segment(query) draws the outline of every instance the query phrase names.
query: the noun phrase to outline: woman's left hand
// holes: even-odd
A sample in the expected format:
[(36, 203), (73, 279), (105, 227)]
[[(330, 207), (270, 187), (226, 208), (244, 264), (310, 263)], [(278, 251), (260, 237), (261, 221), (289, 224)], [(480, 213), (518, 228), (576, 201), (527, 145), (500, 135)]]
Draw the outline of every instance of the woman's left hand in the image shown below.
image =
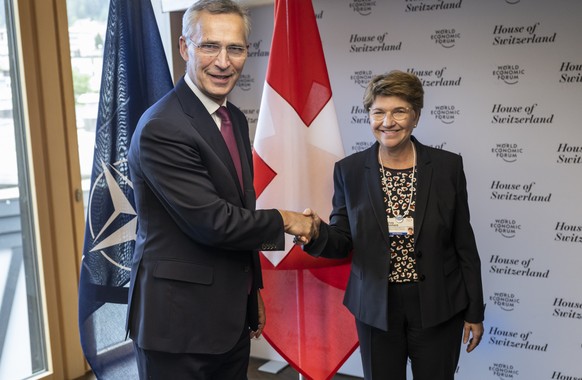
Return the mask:
[(468, 344), (466, 350), (468, 352), (470, 352), (478, 346), (482, 338), (484, 331), (483, 322), (477, 323), (470, 323), (465, 321), (464, 325), (463, 344)]

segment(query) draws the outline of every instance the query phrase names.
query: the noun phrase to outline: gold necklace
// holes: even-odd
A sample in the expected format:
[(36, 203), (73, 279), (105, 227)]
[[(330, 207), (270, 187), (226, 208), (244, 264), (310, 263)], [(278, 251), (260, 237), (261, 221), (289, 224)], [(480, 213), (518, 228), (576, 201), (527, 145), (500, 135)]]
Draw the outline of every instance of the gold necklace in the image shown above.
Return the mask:
[[(391, 191), (387, 192), (389, 206), (392, 213), (397, 223), (401, 223), (404, 219), (404, 217), (408, 215), (410, 211), (414, 189), (414, 184), (416, 161), (416, 152), (414, 144), (411, 140), (413, 152), (413, 165), (411, 179), (411, 186), (407, 209), (403, 213), (402, 215), (398, 214), (398, 215), (395, 214), (391, 197)], [(385, 173), (383, 162), (381, 155), (380, 147), (378, 153), (379, 160), (381, 165), (381, 169), (383, 180), (387, 185), (387, 179)]]

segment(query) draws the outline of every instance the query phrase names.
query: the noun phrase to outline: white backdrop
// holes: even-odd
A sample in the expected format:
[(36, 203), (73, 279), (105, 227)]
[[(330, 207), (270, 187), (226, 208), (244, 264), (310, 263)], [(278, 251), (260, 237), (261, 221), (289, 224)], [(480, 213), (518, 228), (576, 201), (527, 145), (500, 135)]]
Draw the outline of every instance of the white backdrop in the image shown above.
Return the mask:
[[(374, 141), (361, 100), (365, 86), (372, 76), (395, 69), (414, 72), (424, 81), (425, 105), (415, 136), (423, 143), (459, 153), (464, 157), (472, 219), (481, 256), (486, 306), (485, 337), (478, 349), (469, 355), (462, 351), (457, 380), (523, 379), (581, 380), (582, 376), (582, 127), (582, 1), (573, 0), (313, 0), (321, 34), (346, 155), (365, 148)], [(250, 53), (243, 75), (231, 98), (247, 115), (253, 129), (256, 124), (269, 53), (273, 26), (273, 5), (251, 8), (253, 23)]]

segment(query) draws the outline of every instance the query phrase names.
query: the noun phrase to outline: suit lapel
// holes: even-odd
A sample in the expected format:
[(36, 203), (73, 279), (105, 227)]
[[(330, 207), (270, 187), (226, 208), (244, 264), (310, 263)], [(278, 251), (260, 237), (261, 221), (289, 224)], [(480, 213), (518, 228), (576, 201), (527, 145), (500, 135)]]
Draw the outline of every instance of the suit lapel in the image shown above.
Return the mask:
[[(238, 182), (236, 170), (226, 144), (215, 122), (202, 103), (187, 85), (183, 77), (182, 77), (175, 86), (175, 91), (185, 114), (191, 118), (191, 124), (205, 141), (211, 146), (213, 150), (224, 164), (230, 174), (231, 179), (238, 190), (242, 202), (243, 198), (242, 190)], [(239, 123), (233, 116), (233, 127), (235, 130), (235, 136), (239, 150), (244, 149), (241, 145), (241, 136)], [(248, 171), (244, 171), (245, 164), (243, 161), (243, 178), (246, 186)], [(248, 163), (246, 165), (248, 170)]]
[[(379, 166), (377, 156), (379, 145), (377, 142), (374, 146), (369, 149), (366, 159), (365, 166), (366, 171), (365, 175), (366, 184), (375, 219), (387, 244), (390, 244), (388, 230), (383, 190), (377, 191), (382, 188), (379, 172)], [(416, 189), (416, 204), (414, 226), (415, 236), (418, 237), (421, 231), (426, 212), (428, 199), (431, 189), (433, 171), (429, 155), (422, 145), (413, 137), (411, 137), (414, 143), (418, 153), (417, 164), (418, 175)], [(419, 239), (415, 237), (415, 242)]]
[(415, 145), (417, 152), (417, 173), (416, 196), (416, 204), (414, 225), (415, 241), (417, 241), (421, 231), (427, 207), (428, 200), (431, 189), (433, 170), (428, 152), (424, 148), (424, 146), (417, 141), (413, 136), (412, 140)]
[(387, 217), (382, 186), (379, 173), (379, 166), (377, 157), (377, 153), (380, 145), (377, 143), (368, 150), (365, 163), (365, 179), (370, 201), (377, 224), (387, 245), (390, 244), (388, 232)]

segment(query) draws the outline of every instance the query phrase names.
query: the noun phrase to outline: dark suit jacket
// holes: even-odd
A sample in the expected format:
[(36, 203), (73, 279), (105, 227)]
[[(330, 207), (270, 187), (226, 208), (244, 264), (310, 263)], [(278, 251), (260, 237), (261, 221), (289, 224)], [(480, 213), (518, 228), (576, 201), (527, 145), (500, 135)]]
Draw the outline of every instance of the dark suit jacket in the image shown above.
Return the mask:
[[(465, 177), (461, 157), (449, 152), (428, 147), (421, 144), (413, 137), (417, 152), (417, 188), (415, 217), (414, 221), (416, 269), (420, 279), (419, 287), (423, 328), (433, 326), (449, 319), (457, 313), (465, 309), (465, 321), (477, 323), (482, 321), (484, 313), (480, 262), (473, 232), (470, 223)], [(330, 218), (330, 224), (321, 223), (319, 238), (304, 247), (311, 255), (332, 258), (346, 257), (353, 249), (351, 272), (343, 302), (359, 321), (387, 331), (387, 293), (390, 255), (388, 227), (377, 158), (379, 143), (368, 149), (354, 154), (336, 163), (334, 170), (334, 185), (333, 208)]]
[[(257, 250), (282, 249), (284, 245), (283, 222), (278, 210), (255, 210), (251, 149), (246, 118), (238, 108), (228, 104), (241, 158), (244, 181), (244, 193), (240, 188), (235, 168), (226, 145), (214, 120), (182, 78), (174, 89), (143, 114), (133, 136), (128, 157), (138, 216), (138, 230), (132, 268), (129, 295), (128, 328), (130, 336), (141, 348), (167, 352), (220, 354), (232, 348), (240, 337), (246, 319), (254, 330), (257, 326), (256, 289), (263, 286)], [(252, 291), (248, 294), (252, 276)]]

